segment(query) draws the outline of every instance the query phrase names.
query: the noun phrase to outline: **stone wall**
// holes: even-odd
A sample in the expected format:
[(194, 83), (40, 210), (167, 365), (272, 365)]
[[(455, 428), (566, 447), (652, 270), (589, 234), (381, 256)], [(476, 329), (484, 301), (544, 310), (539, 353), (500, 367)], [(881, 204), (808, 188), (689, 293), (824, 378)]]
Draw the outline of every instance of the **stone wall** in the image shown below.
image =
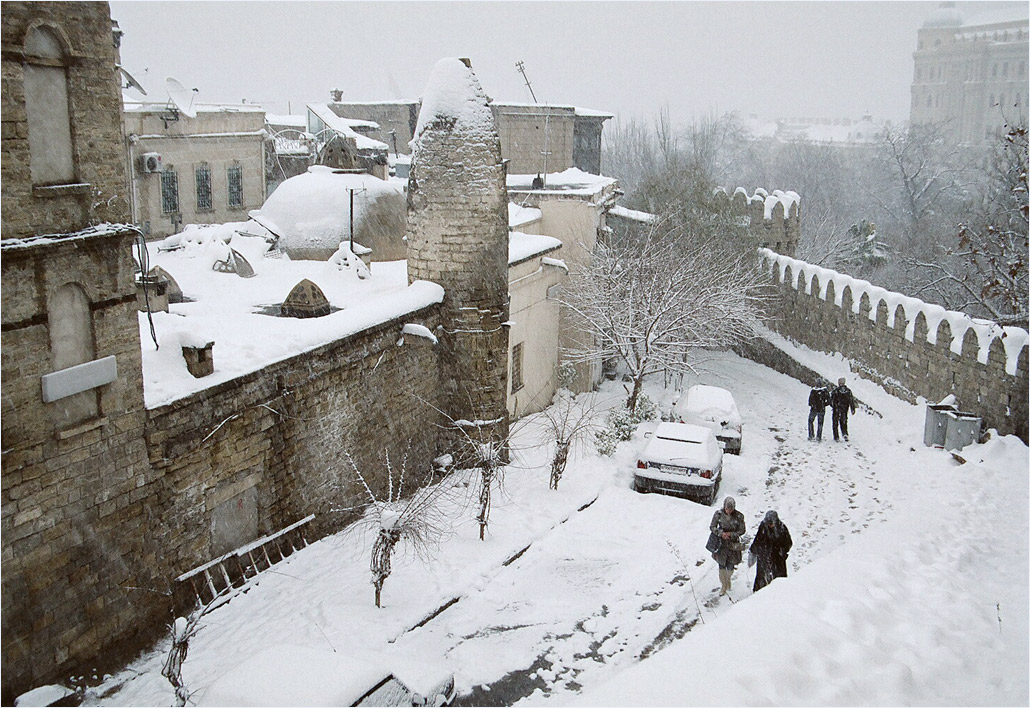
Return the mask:
[[(89, 263), (103, 286), (120, 294), (96, 305), (98, 356), (116, 354), (120, 378), (101, 392), (105, 420), (54, 434), (39, 393), (39, 376), (48, 370), (46, 318), (27, 312), (22, 304), (31, 294), (7, 284), (42, 282), (46, 277), (26, 278), (22, 270), (69, 269), (76, 261), (61, 261), (61, 247), (79, 259), (85, 246), (55, 246), (35, 262), (23, 263), (31, 248), (4, 252), (3, 411), (3, 703), (30, 687), (94, 668), (109, 671), (160, 635), (171, 618), (173, 578), (220, 554), (313, 513), (315, 535), (336, 531), (355, 518), (350, 509), (367, 500), (350, 464), (351, 458), (377, 494), (386, 490), (385, 453), (396, 466), (404, 460), (410, 476), (431, 471), (438, 425), (438, 348), (426, 338), (400, 335), (403, 325), (412, 321), (437, 330), (439, 305), (433, 305), (153, 410), (144, 411), (136, 307), (127, 241), (116, 251), (98, 247)], [(108, 258), (111, 251), (125, 254), (121, 260)]]
[[(160, 577), (162, 549), (148, 542), (153, 520), (152, 499), (159, 488), (158, 475), (148, 464), (142, 432), (144, 424), (141, 360), (131, 249), (134, 233), (114, 230), (49, 239), (28, 245), (5, 240), (2, 256), (2, 450), (2, 587), (3, 703), (9, 705), (16, 692), (53, 678), (56, 673), (83, 666), (103, 647), (117, 655), (118, 644), (137, 636), (140, 626), (157, 619), (150, 596), (129, 593), (128, 587), (152, 588)], [(69, 282), (83, 289), (89, 302), (89, 328), (96, 358), (116, 357), (118, 377), (111, 383), (76, 396), (91, 395), (96, 408), (90, 419), (62, 421), (62, 401), (43, 403), (40, 377), (53, 371), (50, 305), (56, 292)]]
[[(52, 11), (56, 3), (36, 2), (4, 2), (2, 29), (2, 86), (0, 177), (5, 187), (1, 204), (4, 238), (76, 231), (87, 223), (127, 222), (129, 205), (120, 117), (120, 79), (116, 67), (114, 39), (107, 2), (63, 3), (59, 14)], [(31, 176), (29, 121), (26, 103), (24, 76), (26, 57), (23, 44), (31, 27), (45, 27), (58, 38), (64, 57), (59, 63), (65, 69), (72, 142), (73, 178), (58, 184), (33, 184)], [(37, 136), (45, 143), (48, 136)]]
[(852, 369), (860, 376), (875, 381), (891, 394), (913, 403), (920, 397), (934, 403), (954, 393), (961, 409), (983, 417), (984, 429), (995, 428), (1002, 434), (1014, 434), (1028, 441), (1028, 400), (1027, 331), (1019, 328), (997, 326), (884, 290), (862, 281), (765, 250), (761, 251), (776, 291), (769, 325), (780, 334), (817, 351), (838, 352), (850, 360)]
[[(467, 60), (443, 59), (435, 65), (423, 103), (422, 114), (415, 139), (408, 191), (407, 263), (409, 281), (428, 280), (444, 286), (441, 385), (444, 391), (443, 411), (454, 420), (488, 421), (477, 426), (486, 437), (494, 441), (507, 439), (508, 301), (508, 233), (507, 192), (497, 129), (485, 95)], [(440, 443), (457, 452), (457, 437), (445, 432), (452, 440)]]

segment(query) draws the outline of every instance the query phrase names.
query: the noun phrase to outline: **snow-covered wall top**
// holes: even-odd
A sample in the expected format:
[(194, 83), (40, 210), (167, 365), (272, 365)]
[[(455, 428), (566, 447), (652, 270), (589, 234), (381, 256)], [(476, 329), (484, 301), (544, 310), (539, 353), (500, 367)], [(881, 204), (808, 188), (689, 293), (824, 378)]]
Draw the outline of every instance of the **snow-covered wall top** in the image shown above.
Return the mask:
[(613, 178), (591, 174), (574, 167), (555, 173), (548, 173), (544, 178), (544, 188), (533, 188), (533, 181), (539, 176), (534, 174), (509, 174), (506, 178), (506, 185), (509, 190), (531, 190), (535, 192), (559, 192), (568, 194), (587, 195), (595, 195), (618, 182)]
[(471, 139), (495, 133), (493, 115), (488, 106), (488, 99), (472, 69), (463, 60), (456, 58), (445, 58), (438, 61), (434, 67), (425, 90), (422, 104), (414, 133), (413, 143), (417, 143), (427, 126), (437, 121), (453, 121), (452, 131), (466, 134)]
[[(973, 330), (978, 342), (977, 361), (987, 364), (989, 351), (993, 340), (1000, 338), (1006, 355), (1006, 372), (1013, 376), (1016, 372), (1020, 353), (1028, 344), (1028, 331), (1019, 327), (1003, 326), (989, 320), (979, 319), (879, 287), (860, 279), (776, 253), (763, 247), (758, 253), (770, 270), (778, 270), (780, 282), (785, 282), (788, 267), (791, 274), (790, 286), (799, 291), (803, 280), (804, 293), (826, 299), (829, 283), (833, 282), (834, 304), (842, 308), (845, 288), (851, 291), (851, 309), (857, 315), (860, 311), (862, 296), (868, 298), (870, 309), (868, 316), (873, 322), (877, 320), (879, 304), (884, 302), (887, 312), (886, 326), (893, 328), (898, 308), (902, 309), (907, 325), (904, 335), (909, 341), (914, 341), (917, 316), (922, 315), (926, 323), (928, 343), (936, 344), (940, 322), (947, 322), (952, 336), (950, 350), (960, 356), (963, 352), (963, 344), (967, 331)], [(818, 292), (813, 292), (813, 282), (818, 282)]]
[(756, 188), (753, 195), (749, 196), (744, 188), (738, 187), (730, 194), (725, 187), (719, 187), (715, 189), (715, 194), (724, 195), (736, 203), (741, 203), (749, 207), (759, 203), (763, 205), (763, 212), (765, 220), (773, 220), (777, 215), (777, 206), (783, 218), (789, 219), (796, 216), (800, 205), (800, 195), (793, 191), (775, 190), (771, 193), (763, 188)]
[(643, 223), (655, 223), (658, 217), (650, 213), (626, 208), (622, 206), (617, 205), (608, 210), (611, 215)]

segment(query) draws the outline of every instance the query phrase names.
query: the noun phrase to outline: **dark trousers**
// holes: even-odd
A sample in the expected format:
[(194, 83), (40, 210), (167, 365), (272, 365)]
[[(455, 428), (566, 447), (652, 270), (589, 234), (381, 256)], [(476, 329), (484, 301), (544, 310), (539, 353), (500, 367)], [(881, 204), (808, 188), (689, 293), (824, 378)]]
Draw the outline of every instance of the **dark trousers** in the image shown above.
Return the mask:
[(817, 436), (820, 441), (821, 439), (824, 425), (825, 409), (811, 408), (808, 420), (808, 435), (809, 439), (816, 437), (813, 432), (813, 424), (817, 418), (818, 421), (818, 431)]
[(848, 436), (848, 423), (847, 425), (849, 411), (846, 408), (841, 410), (834, 408), (832, 414), (832, 423), (834, 440), (839, 440), (839, 435), (846, 437)]

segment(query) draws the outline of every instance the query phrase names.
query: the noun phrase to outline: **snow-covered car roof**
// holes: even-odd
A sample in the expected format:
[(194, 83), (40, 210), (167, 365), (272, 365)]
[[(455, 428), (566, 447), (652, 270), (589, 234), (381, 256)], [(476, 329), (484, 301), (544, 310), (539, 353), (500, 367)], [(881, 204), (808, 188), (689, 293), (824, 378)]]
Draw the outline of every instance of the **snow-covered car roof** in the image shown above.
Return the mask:
[(722, 456), (722, 452), (711, 429), (703, 426), (684, 423), (663, 422), (658, 425), (650, 439), (641, 452), (641, 458), (647, 461), (660, 462), (687, 467), (697, 467), (705, 469), (713, 469), (718, 466)]
[(198, 691), (199, 706), (351, 706), (362, 700), (371, 690), (393, 677), (402, 683), (394, 693), (420, 692), (425, 696), (434, 684), (438, 685), (447, 678), (437, 664), (431, 662), (433, 675), (423, 667), (423, 671), (405, 670), (405, 662), (392, 660), (375, 652), (363, 654), (361, 658), (343, 653), (309, 647), (280, 645), (268, 648), (243, 661), (217, 678), (202, 693)]
[(719, 424), (725, 423), (728, 427), (738, 427), (741, 423), (740, 415), (732, 395), (728, 390), (718, 387), (701, 384), (696, 384), (689, 389), (684, 399), (679, 406), (680, 415), (683, 419), (695, 422), (708, 421)]

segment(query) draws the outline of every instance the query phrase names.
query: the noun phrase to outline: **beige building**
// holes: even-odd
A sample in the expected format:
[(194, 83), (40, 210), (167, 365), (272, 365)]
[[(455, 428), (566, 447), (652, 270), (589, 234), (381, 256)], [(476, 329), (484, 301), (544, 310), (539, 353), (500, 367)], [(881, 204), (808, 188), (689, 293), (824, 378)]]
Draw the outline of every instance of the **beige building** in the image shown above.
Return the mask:
[(567, 276), (567, 267), (561, 259), (562, 242), (555, 238), (515, 231), (509, 234), (509, 368), (508, 411), (514, 418), (541, 411), (550, 404), (558, 385), (557, 369), (560, 359), (559, 336), (559, 307), (557, 289)]
[[(592, 174), (601, 174), (601, 136), (604, 122), (614, 116), (608, 113), (566, 105), (490, 102), (500, 138), (502, 158), (508, 160), (509, 174), (544, 174), (560, 172), (573, 167)], [(372, 121), (379, 126), (366, 132), (368, 136), (387, 144), (391, 153), (409, 154), (411, 137), (416, 126), (420, 105), (419, 101), (398, 101), (369, 103), (343, 102), (337, 100), (343, 92), (333, 91), (334, 101), (324, 105), (337, 116), (358, 121)]]
[(258, 106), (201, 104), (181, 110), (170, 103), (125, 103), (123, 114), (131, 188), (133, 221), (153, 240), (180, 231), (185, 225), (220, 223), (247, 220), (247, 211), (260, 207), (266, 196), (266, 146), (265, 111)]
[[(608, 228), (606, 221), (607, 211), (613, 207), (618, 195), (616, 180), (583, 172), (574, 168), (559, 173), (546, 175), (544, 187), (534, 186), (535, 175), (508, 175), (507, 182), (509, 200), (520, 207), (538, 210), (540, 216), (522, 221), (517, 228), (526, 233), (550, 236), (562, 242), (561, 259), (571, 271), (587, 265), (590, 261), (599, 234)], [(569, 313), (562, 308), (559, 315), (559, 349), (585, 348), (592, 344), (588, 335), (575, 327)], [(589, 391), (600, 381), (602, 372), (600, 360), (576, 364), (577, 375), (572, 389), (577, 392)]]
[(1028, 99), (1028, 22), (1026, 4), (1014, 10), (980, 14), (965, 20), (953, 2), (942, 2), (919, 30), (912, 88), (910, 119), (913, 123), (945, 122), (953, 136), (962, 143), (979, 144), (1004, 131), (1007, 126), (1026, 123)]

